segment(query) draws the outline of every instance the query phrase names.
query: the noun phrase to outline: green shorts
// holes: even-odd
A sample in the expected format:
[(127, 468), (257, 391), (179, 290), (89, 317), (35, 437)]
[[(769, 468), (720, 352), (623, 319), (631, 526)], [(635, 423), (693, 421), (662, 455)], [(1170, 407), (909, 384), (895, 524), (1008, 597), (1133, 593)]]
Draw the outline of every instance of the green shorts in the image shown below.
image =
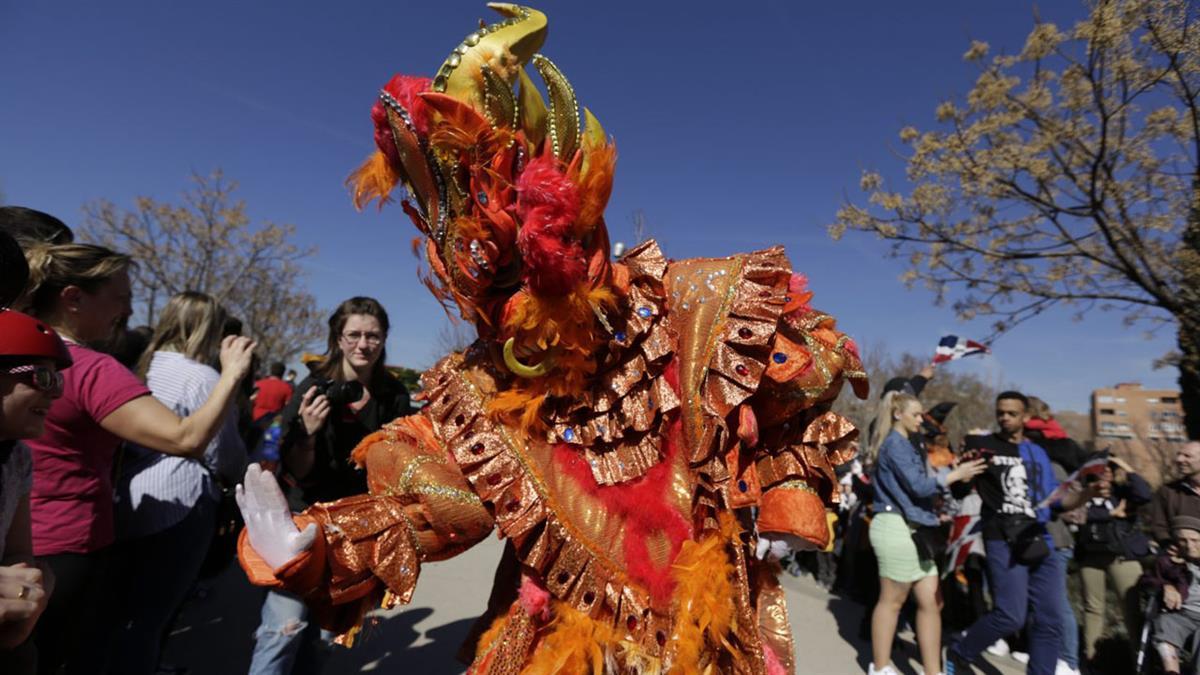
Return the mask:
[(937, 573), (935, 561), (921, 561), (918, 556), (910, 528), (901, 515), (891, 512), (883, 512), (875, 515), (872, 519), (869, 530), (869, 539), (877, 557), (880, 577), (903, 583), (914, 582)]

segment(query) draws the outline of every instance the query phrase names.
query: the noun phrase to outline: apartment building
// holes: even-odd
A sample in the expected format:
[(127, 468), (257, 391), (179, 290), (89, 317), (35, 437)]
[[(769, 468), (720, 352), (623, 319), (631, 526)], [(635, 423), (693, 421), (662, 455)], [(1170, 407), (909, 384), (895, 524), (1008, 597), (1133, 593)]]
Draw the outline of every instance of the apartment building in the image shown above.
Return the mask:
[(1100, 450), (1106, 449), (1131, 461), (1136, 469), (1153, 484), (1164, 478), (1163, 471), (1169, 464), (1179, 444), (1187, 440), (1178, 390), (1143, 390), (1140, 383), (1119, 383), (1114, 387), (1093, 390), (1091, 402), (1091, 426), (1095, 447)]

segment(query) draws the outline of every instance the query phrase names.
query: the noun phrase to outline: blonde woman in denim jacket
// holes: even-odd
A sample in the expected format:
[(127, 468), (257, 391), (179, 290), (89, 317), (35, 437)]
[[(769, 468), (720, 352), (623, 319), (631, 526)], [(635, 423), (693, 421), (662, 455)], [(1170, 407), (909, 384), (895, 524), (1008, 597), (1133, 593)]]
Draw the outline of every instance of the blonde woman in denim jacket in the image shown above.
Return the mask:
[(933, 510), (933, 499), (952, 483), (969, 480), (984, 470), (985, 462), (980, 459), (934, 473), (930, 471), (926, 460), (908, 438), (920, 429), (923, 409), (916, 397), (900, 392), (889, 392), (882, 400), (871, 448), (875, 459), (873, 476), (875, 513), (870, 526), (869, 537), (879, 562), (881, 593), (872, 615), (872, 660), (868, 672), (872, 675), (896, 675), (890, 657), (900, 610), (911, 590), (917, 603), (917, 638), (926, 675), (940, 674), (941, 606), (936, 562), (930, 560), (920, 560), (911, 533), (918, 526), (936, 526), (940, 522)]

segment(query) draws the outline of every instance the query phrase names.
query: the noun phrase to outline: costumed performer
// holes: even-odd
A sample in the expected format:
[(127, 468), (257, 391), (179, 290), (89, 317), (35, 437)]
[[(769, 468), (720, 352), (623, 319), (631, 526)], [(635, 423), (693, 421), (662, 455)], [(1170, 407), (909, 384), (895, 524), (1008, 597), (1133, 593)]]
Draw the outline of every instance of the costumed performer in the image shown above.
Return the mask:
[[(351, 640), (367, 609), (409, 602), (423, 564), (456, 556), (497, 529), (507, 543), (486, 612), (463, 648), (472, 673), (701, 672), (772, 674), (793, 672), (797, 662), (774, 557), (792, 546), (824, 547), (830, 536), (824, 509), (837, 498), (835, 466), (852, 458), (856, 429), (829, 408), (847, 380), (862, 398), (868, 386), (856, 348), (829, 316), (812, 308), (804, 277), (793, 273), (781, 247), (726, 258), (668, 261), (651, 240), (612, 262), (603, 213), (612, 185), (616, 149), (590, 111), (578, 112), (574, 90), (551, 61), (537, 53), (546, 35), (546, 16), (527, 7), (492, 4), (506, 19), (468, 34), (431, 79), (399, 75), (385, 85), (372, 111), (378, 150), (349, 178), (357, 206), (387, 200), (398, 183), (408, 192), (401, 206), (422, 233), (432, 292), (476, 327), (479, 338), (468, 350), (445, 357), (422, 377), (425, 407), (363, 440), (353, 455), (366, 472), (369, 492), (290, 514), (273, 477), (251, 466), (239, 497), (248, 523), (239, 553), (253, 583), (286, 589), (305, 598), (317, 620)], [(529, 62), (546, 83), (547, 105), (524, 69)]]

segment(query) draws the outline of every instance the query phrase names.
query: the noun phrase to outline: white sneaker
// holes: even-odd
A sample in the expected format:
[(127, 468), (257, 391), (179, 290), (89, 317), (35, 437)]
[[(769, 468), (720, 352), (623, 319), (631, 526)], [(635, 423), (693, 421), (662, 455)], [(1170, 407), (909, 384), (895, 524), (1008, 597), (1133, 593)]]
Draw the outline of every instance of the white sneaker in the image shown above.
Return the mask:
[(1071, 667), (1066, 661), (1059, 659), (1056, 664), (1055, 675), (1081, 675), (1079, 669)]
[(886, 665), (880, 669), (876, 669), (873, 663), (869, 663), (868, 670), (868, 675), (900, 675), (891, 664)]
[(1011, 658), (1024, 665), (1028, 664), (1030, 658), (1028, 653), (1019, 651), (1012, 651), (1010, 655)]
[(986, 648), (987, 653), (997, 656), (1008, 656), (1010, 653), (1010, 648), (1007, 642), (1002, 638)]

